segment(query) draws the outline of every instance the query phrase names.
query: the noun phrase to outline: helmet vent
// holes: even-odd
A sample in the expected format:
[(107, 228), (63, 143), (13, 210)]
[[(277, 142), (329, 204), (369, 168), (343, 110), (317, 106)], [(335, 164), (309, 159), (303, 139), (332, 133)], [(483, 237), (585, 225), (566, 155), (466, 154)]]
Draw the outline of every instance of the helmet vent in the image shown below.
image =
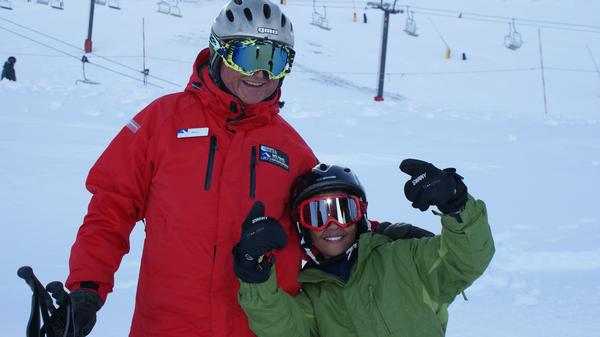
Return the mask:
[(345, 172), (349, 172), (352, 171), (348, 168), (345, 168), (344, 170)]
[(287, 19), (286, 19), (285, 15), (282, 14), (281, 19), (281, 27), (284, 27), (286, 23)]
[(238, 5), (242, 5), (242, 0), (234, 0), (234, 3)]
[(269, 19), (271, 15), (271, 9), (269, 5), (268, 4), (264, 4), (263, 7), (263, 12), (266, 19)]
[(252, 13), (250, 9), (248, 8), (244, 8), (244, 14), (248, 21), (252, 21)]
[(231, 10), (227, 10), (226, 12), (226, 16), (230, 22), (234, 22), (234, 16), (232, 11)]

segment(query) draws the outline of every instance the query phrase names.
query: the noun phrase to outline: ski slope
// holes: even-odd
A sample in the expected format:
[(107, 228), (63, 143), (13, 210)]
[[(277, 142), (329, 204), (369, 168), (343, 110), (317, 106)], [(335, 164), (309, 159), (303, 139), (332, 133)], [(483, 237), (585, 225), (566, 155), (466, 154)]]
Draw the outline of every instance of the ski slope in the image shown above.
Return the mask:
[[(468, 302), (459, 297), (451, 306), (447, 337), (600, 337), (600, 245), (598, 205), (600, 184), (600, 80), (591, 55), (600, 63), (600, 33), (598, 18), (600, 3), (593, 0), (554, 1), (544, 0), (441, 1), (423, 0), (413, 4), (419, 37), (404, 34), (405, 14), (391, 15), (383, 102), (375, 102), (381, 45), (382, 11), (367, 9), (368, 24), (361, 22), (366, 2), (346, 0), (316, 1), (320, 14), (326, 5), (330, 31), (312, 25), (312, 0), (287, 0), (284, 10), (294, 23), (297, 56), (292, 73), (283, 85), (284, 116), (302, 134), (321, 160), (350, 166), (357, 171), (368, 193), (370, 218), (409, 222), (439, 233), (438, 217), (412, 209), (402, 193), (406, 177), (397, 168), (403, 158), (425, 159), (441, 167), (456, 166), (473, 195), (486, 201), (497, 250), (488, 271), (467, 291)], [(4, 337), (23, 335), (29, 310), (29, 289), (15, 274), (20, 265), (31, 265), (43, 281), (64, 280), (68, 273), (68, 255), (90, 197), (83, 184), (88, 171), (112, 138), (136, 112), (161, 95), (182, 90), (189, 77), (196, 53), (208, 44), (210, 24), (225, 1), (205, 0), (179, 2), (183, 18), (158, 13), (155, 1), (120, 0), (121, 11), (96, 6), (93, 32), (94, 50), (85, 74), (100, 85), (74, 84), (83, 77), (80, 59), (88, 25), (89, 1), (65, 0), (63, 11), (32, 2), (12, 0), (13, 11), (0, 9), (0, 61), (16, 55), (17, 82), (0, 81), (0, 297), (4, 304), (0, 309)], [(131, 249), (116, 275), (116, 286), (102, 310), (92, 336), (127, 336), (132, 314), (143, 238), (143, 226), (137, 225), (131, 236)], [(548, 113), (544, 106), (537, 24), (517, 20), (517, 29), (523, 36), (524, 46), (515, 52), (504, 48), (503, 40), (508, 31), (508, 21), (497, 17), (577, 24), (555, 29), (540, 23)], [(145, 23), (146, 67), (150, 69), (149, 85), (142, 84), (142, 17)], [(452, 49), (453, 58), (444, 59), (446, 44)], [(488, 14), (487, 20), (476, 19), (468, 13)], [(439, 15), (421, 8), (444, 10), (447, 15)], [(351, 21), (355, 7), (360, 22)], [(456, 56), (466, 53), (466, 62)]]

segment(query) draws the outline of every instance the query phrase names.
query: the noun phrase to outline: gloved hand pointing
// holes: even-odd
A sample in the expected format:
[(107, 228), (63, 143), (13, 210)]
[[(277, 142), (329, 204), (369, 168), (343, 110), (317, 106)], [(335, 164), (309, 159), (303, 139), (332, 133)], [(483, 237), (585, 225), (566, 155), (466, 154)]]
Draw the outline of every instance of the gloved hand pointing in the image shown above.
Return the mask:
[(234, 271), (241, 280), (250, 283), (261, 283), (266, 281), (269, 277), (271, 268), (274, 262), (274, 257), (265, 257), (264, 255), (274, 249), (278, 249), (284, 247), (287, 243), (287, 236), (281, 225), (275, 219), (265, 216), (265, 208), (263, 202), (257, 201), (252, 207), (242, 225), (242, 229), (241, 238), (238, 244), (233, 248), (234, 262)]
[(464, 209), (467, 199), (467, 188), (463, 181), (461, 176), (457, 174), (455, 168), (448, 168), (441, 170), (430, 163), (424, 161), (413, 159), (404, 159), (400, 165), (400, 170), (410, 175), (411, 179), (407, 181), (404, 187), (404, 191), (408, 200), (412, 202), (412, 207), (425, 211), (431, 206), (437, 206), (440, 211), (445, 214), (453, 214)]

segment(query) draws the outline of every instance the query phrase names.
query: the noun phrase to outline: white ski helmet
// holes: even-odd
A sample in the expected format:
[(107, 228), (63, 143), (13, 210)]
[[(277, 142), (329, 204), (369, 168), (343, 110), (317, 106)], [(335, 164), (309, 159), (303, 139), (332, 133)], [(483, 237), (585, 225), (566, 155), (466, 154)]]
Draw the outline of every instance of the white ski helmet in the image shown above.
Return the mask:
[(279, 42), (291, 48), (294, 46), (294, 37), (292, 23), (282, 12), (279, 6), (268, 0), (230, 0), (223, 8), (212, 24), (211, 31), (215, 36), (221, 40), (225, 40), (239, 38), (249, 38), (266, 39)]

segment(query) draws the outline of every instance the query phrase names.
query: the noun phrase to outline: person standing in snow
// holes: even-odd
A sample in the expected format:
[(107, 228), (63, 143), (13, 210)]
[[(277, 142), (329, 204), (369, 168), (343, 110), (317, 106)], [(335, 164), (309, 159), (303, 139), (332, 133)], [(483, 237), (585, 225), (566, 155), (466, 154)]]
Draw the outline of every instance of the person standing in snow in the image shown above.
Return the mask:
[(11, 81), (16, 81), (16, 76), (14, 68), (14, 66), (16, 63), (16, 59), (14, 56), (10, 56), (4, 64), (0, 79), (1, 80), (5, 78), (6, 78)]
[[(262, 200), (280, 224), (291, 242), (300, 240), (290, 221), (289, 193), (295, 178), (315, 165), (317, 160), (311, 149), (290, 125), (279, 115), (282, 79), (290, 73), (295, 55), (292, 23), (277, 5), (267, 0), (233, 0), (225, 5), (212, 24), (209, 47), (200, 52), (193, 66), (189, 82), (184, 91), (159, 98), (147, 106), (124, 127), (92, 167), (85, 185), (93, 195), (70, 255), (70, 273), (66, 282), (74, 308), (75, 333), (89, 334), (96, 320), (96, 314), (114, 287), (114, 275), (123, 257), (129, 250), (129, 236), (136, 222), (145, 221), (145, 238), (130, 337), (235, 337), (254, 336), (248, 326), (246, 317), (237, 301), (238, 280), (233, 272), (232, 249), (239, 238), (245, 211), (257, 200)], [(296, 243), (277, 252), (278, 285), (293, 296), (300, 289), (296, 279), (301, 265), (302, 251)]]
[(256, 203), (247, 216), (241, 238), (234, 251), (234, 265), (238, 266), (236, 273), (241, 281), (238, 298), (247, 315), (252, 330), (260, 337), (291, 336), (380, 336), (427, 337), (444, 336), (448, 320), (448, 307), (457, 295), (468, 287), (484, 272), (495, 251), (485, 204), (469, 195), (460, 175), (453, 169), (440, 170), (431, 164), (420, 160), (408, 159), (401, 162), (400, 169), (411, 176), (404, 186), (405, 195), (415, 208), (425, 211), (431, 206), (437, 206), (442, 226), (441, 234), (433, 237), (393, 241), (389, 237), (368, 232), (367, 205), (366, 194), (356, 175), (349, 168), (321, 163), (299, 178), (293, 193), (292, 212), (302, 239), (302, 245), (310, 259), (298, 277), (303, 289), (295, 297), (280, 290), (277, 284), (278, 266), (271, 268), (271, 258), (265, 257), (270, 252), (286, 248), (286, 233), (276, 219), (266, 217), (264, 205)]

